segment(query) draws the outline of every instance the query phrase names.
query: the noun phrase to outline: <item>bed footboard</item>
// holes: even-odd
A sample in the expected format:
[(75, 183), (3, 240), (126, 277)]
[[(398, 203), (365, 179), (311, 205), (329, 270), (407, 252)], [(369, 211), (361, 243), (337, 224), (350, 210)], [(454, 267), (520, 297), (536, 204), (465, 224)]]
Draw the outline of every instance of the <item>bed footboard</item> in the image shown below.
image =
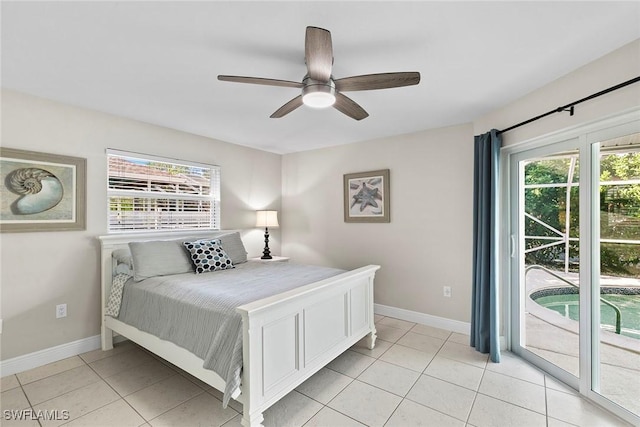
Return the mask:
[(373, 282), (375, 273), (380, 267), (376, 265), (370, 265), (278, 295), (236, 308), (243, 318), (243, 367), (242, 390), (244, 407), (242, 424), (247, 427), (261, 426), (263, 418), (261, 413), (359, 340), (368, 335), (368, 344), (371, 349), (375, 345), (376, 333), (373, 316)]

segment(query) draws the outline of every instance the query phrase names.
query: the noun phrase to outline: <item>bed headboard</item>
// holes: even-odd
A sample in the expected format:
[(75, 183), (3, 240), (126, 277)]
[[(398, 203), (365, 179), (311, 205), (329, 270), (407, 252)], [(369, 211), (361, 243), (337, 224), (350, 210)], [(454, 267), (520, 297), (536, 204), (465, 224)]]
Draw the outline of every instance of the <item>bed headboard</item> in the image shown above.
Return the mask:
[(239, 232), (241, 230), (192, 230), (188, 231), (151, 233), (140, 232), (136, 233), (123, 233), (108, 235), (98, 236), (101, 247), (101, 302), (102, 320), (105, 314), (105, 308), (110, 294), (113, 276), (114, 277), (117, 264), (116, 260), (112, 256), (114, 251), (119, 249), (128, 248), (128, 242), (153, 241), (172, 240), (176, 239), (205, 238), (213, 234)]

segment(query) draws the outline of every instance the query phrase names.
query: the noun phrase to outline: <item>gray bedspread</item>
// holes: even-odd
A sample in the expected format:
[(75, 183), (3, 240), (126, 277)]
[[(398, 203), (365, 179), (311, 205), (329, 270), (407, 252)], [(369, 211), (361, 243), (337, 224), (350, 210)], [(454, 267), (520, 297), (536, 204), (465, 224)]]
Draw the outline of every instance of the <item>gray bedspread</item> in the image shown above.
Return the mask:
[(149, 278), (139, 282), (129, 280), (125, 286), (118, 319), (128, 324), (186, 349), (204, 360), (204, 368), (214, 370), (226, 383), (223, 403), (225, 408), (230, 397), (240, 384), (242, 364), (242, 317), (234, 310), (238, 306), (342, 273), (339, 269), (278, 262), (265, 263), (248, 262), (237, 265), (235, 269), (199, 274), (189, 273)]

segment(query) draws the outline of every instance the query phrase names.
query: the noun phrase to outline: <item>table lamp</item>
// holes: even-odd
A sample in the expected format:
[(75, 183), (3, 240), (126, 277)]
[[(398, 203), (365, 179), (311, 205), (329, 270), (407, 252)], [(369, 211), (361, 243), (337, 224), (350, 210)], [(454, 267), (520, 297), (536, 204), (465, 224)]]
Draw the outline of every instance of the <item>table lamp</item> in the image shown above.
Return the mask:
[(256, 227), (265, 227), (265, 245), (261, 259), (272, 259), (272, 258), (268, 244), (269, 240), (269, 236), (268, 227), (277, 227), (279, 226), (277, 218), (277, 211), (271, 210), (261, 210), (257, 212), (257, 216)]

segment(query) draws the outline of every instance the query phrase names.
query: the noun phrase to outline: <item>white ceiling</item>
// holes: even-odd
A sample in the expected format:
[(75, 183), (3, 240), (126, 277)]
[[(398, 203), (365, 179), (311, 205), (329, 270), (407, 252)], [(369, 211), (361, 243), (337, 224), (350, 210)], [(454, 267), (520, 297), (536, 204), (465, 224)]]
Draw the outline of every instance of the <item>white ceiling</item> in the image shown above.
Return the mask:
[[(163, 2), (2, 2), (2, 86), (67, 103), (281, 154), (411, 132), (472, 121), (625, 44), (640, 37), (640, 2), (357, 2)], [(296, 89), (221, 82), (216, 79), (217, 74), (243, 75), (300, 81), (305, 74), (304, 35), (308, 24), (332, 31), (335, 78), (382, 72), (419, 71), (423, 79), (418, 86), (348, 94), (371, 114), (359, 123), (334, 109), (314, 110), (304, 106), (281, 119), (269, 119), (269, 115), (300, 92)]]

